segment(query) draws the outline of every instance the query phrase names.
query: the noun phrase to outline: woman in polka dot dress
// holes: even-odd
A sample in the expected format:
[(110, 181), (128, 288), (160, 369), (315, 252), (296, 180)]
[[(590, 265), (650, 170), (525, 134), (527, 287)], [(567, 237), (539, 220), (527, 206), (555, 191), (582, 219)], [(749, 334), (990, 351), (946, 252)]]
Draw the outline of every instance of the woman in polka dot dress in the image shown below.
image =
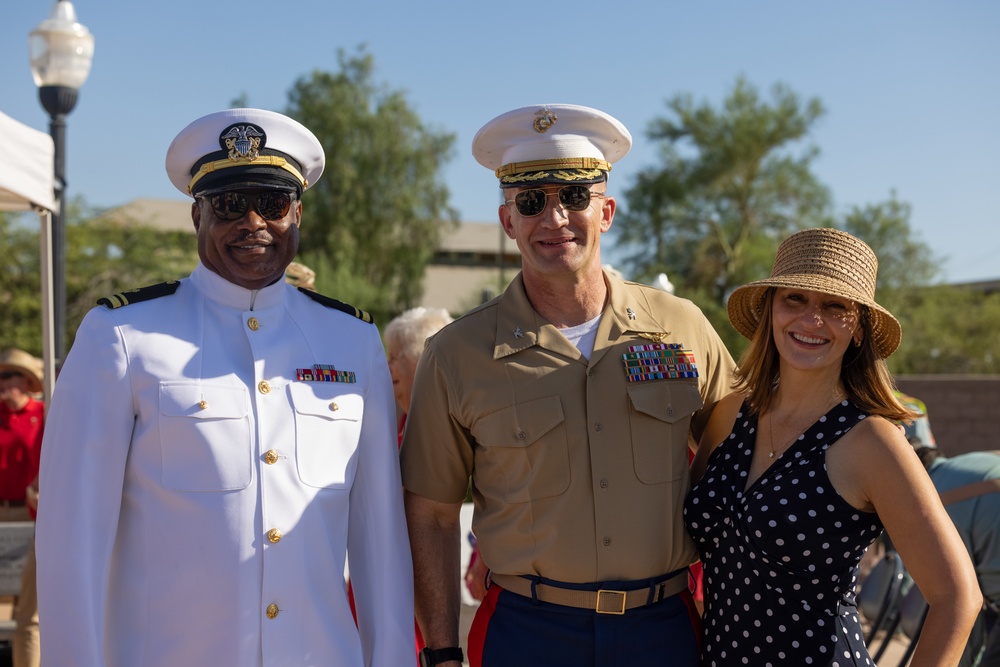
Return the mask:
[(874, 300), (877, 259), (864, 242), (834, 229), (810, 229), (790, 236), (779, 248), (770, 278), (743, 286), (731, 295), (727, 309), (733, 326), (751, 342), (739, 365), (734, 392), (716, 405), (691, 470), (695, 482), (684, 508), (685, 522), (701, 554), (705, 580), (703, 664), (710, 667), (730, 666), (873, 665), (864, 643), (854, 595), (861, 555), (886, 525), (908, 569), (931, 607), (911, 667), (956, 665), (982, 600), (967, 553), (927, 477), (895, 422), (914, 416), (893, 396), (891, 379), (884, 361), (898, 346), (901, 333), (897, 320)]

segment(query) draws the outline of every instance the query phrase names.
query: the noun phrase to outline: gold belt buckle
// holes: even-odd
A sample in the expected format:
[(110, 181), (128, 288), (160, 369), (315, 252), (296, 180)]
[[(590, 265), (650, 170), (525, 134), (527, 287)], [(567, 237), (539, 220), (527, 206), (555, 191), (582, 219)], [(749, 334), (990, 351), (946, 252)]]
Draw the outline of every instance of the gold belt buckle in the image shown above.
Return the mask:
[(596, 613), (606, 614), (623, 615), (626, 610), (626, 606), (627, 592), (623, 591), (601, 589), (597, 591), (597, 599), (595, 609)]

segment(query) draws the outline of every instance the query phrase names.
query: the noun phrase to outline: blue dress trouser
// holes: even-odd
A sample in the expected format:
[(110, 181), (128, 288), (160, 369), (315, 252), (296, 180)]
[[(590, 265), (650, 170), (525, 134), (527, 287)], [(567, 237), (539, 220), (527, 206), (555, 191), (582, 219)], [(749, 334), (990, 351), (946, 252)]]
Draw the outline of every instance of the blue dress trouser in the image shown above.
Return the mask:
[(627, 611), (624, 615), (599, 614), (592, 610), (569, 607), (537, 601), (505, 590), (494, 584), (489, 589), (477, 612), (469, 636), (469, 662), (472, 667), (510, 667), (516, 665), (556, 667), (697, 667), (700, 663), (698, 639), (698, 618), (691, 595), (686, 591), (657, 603)]

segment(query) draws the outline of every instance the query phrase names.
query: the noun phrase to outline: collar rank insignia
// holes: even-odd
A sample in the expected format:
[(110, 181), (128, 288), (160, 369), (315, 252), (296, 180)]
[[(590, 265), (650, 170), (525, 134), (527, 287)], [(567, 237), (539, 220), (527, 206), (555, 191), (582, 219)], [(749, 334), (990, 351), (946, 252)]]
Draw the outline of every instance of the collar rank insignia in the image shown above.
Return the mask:
[(235, 161), (244, 160), (252, 162), (258, 159), (260, 150), (266, 140), (266, 136), (262, 128), (251, 124), (235, 124), (222, 131), (219, 139), (220, 145), (227, 150), (229, 159)]
[(513, 332), (514, 336), (519, 339), (523, 337), (523, 332), (520, 327), (517, 327)]
[(629, 307), (627, 307), (626, 310), (629, 320), (634, 320), (636, 319), (636, 315), (634, 311)]
[(356, 383), (356, 373), (352, 371), (339, 371), (335, 369), (333, 365), (319, 364), (315, 364), (311, 369), (296, 369), (296, 374), (297, 380), (307, 382), (329, 382)]
[(622, 355), (623, 364), (628, 382), (638, 382), (663, 379), (697, 378), (698, 373), (693, 352), (679, 343), (653, 343), (653, 344), (629, 346), (628, 352)]

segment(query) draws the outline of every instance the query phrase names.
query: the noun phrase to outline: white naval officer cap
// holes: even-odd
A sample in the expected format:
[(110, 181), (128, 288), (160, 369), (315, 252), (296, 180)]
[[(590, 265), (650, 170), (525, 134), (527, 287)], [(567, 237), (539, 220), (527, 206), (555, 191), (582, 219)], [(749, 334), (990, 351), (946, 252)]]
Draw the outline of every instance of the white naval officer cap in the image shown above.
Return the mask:
[(166, 170), (173, 185), (187, 196), (206, 195), (234, 189), (263, 187), (303, 192), (317, 181), (324, 169), (325, 155), (321, 144), (311, 131), (293, 119), (272, 111), (248, 108), (236, 108), (210, 114), (192, 122), (174, 138), (166, 154)]
[(479, 163), (495, 172), (502, 188), (554, 183), (563, 184), (587, 184), (605, 181), (612, 164), (624, 156), (631, 148), (633, 138), (623, 124), (608, 114), (593, 108), (569, 104), (538, 104), (513, 110), (496, 117), (480, 129), (473, 140), (473, 154)]

